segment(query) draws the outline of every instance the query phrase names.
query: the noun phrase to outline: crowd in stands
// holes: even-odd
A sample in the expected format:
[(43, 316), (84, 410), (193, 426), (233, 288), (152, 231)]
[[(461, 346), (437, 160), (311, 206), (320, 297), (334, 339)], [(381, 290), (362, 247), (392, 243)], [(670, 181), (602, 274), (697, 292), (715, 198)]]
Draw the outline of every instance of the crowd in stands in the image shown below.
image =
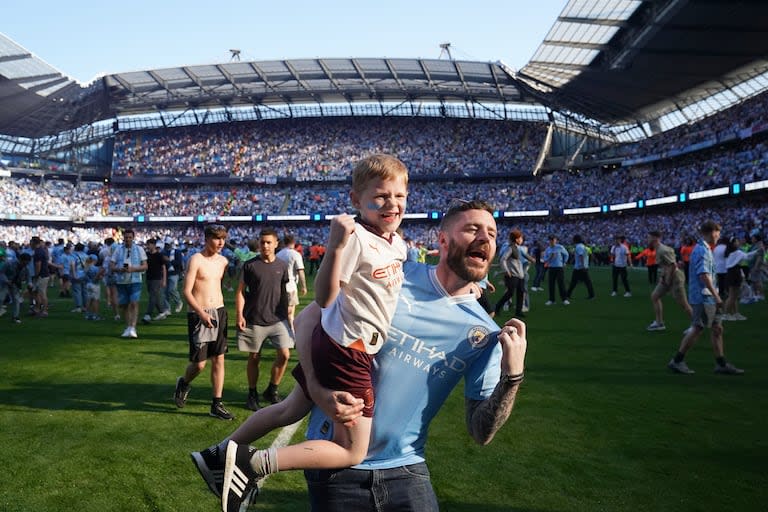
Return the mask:
[(299, 181), (347, 178), (353, 163), (363, 154), (380, 152), (397, 154), (413, 173), (429, 176), (446, 175), (484, 174), (490, 171), (506, 175), (531, 173), (544, 141), (546, 126), (541, 124), (443, 118), (350, 117), (346, 118), (310, 118), (223, 124), (152, 131), (119, 133), (116, 137), (113, 164), (113, 176), (253, 176), (268, 181), (283, 178)]
[(723, 141), (741, 130), (753, 128), (765, 124), (768, 117), (768, 93), (764, 92), (735, 105), (730, 108), (705, 118), (695, 123), (682, 125), (652, 137), (633, 143), (622, 145), (615, 151), (619, 155), (630, 157), (637, 157), (663, 153), (711, 140)]
[[(483, 197), (497, 209), (509, 211), (524, 211), (548, 209), (555, 213), (567, 208), (612, 204), (713, 188), (768, 179), (768, 146), (765, 139), (747, 139), (725, 149), (711, 150), (654, 163), (607, 171), (596, 169), (574, 172), (558, 171), (524, 181), (493, 179), (476, 182), (454, 180), (444, 182), (412, 181), (409, 188), (408, 210), (412, 212), (444, 210), (451, 199), (462, 197)], [(100, 182), (81, 182), (79, 187), (63, 181), (48, 180), (43, 182), (23, 178), (0, 180), (0, 198), (8, 214), (83, 216), (148, 215), (164, 216), (193, 215), (224, 215), (336, 213), (349, 210), (348, 185), (339, 183), (316, 183), (312, 185), (247, 184), (227, 185), (179, 185), (174, 187), (154, 185), (132, 188), (108, 186)]]

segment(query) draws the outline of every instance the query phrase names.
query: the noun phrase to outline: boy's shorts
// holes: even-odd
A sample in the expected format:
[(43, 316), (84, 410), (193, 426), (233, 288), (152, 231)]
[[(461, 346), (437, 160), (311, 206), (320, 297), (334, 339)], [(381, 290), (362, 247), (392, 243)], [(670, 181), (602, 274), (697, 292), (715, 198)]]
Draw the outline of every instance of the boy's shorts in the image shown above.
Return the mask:
[(228, 349), (227, 340), (227, 327), (228, 315), (225, 307), (216, 308), (216, 316), (218, 324), (218, 329), (216, 337), (214, 341), (200, 343), (198, 335), (202, 325), (199, 315), (193, 311), (187, 313), (188, 340), (189, 342), (189, 361), (194, 362), (199, 362), (204, 361), (212, 357), (227, 353)]
[(100, 284), (96, 283), (86, 283), (86, 298), (89, 300), (100, 300), (101, 288)]
[[(347, 391), (357, 398), (364, 399), (363, 417), (371, 418), (373, 414), (375, 399), (372, 381), (373, 361), (373, 355), (350, 347), (343, 347), (330, 338), (319, 323), (313, 331), (311, 345), (312, 361), (317, 380), (322, 386), (332, 390)], [(307, 388), (306, 380), (300, 365), (297, 365), (292, 374), (302, 388), (306, 397), (310, 398)]]

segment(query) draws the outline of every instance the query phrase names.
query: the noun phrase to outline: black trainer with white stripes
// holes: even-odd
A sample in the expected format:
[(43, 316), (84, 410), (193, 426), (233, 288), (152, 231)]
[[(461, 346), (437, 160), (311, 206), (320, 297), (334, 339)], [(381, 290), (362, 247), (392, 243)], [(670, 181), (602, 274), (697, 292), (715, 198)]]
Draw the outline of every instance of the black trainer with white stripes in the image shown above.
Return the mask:
[(199, 472), (213, 494), (220, 498), (222, 494), (223, 482), (225, 465), (224, 454), (218, 449), (218, 445), (214, 445), (199, 452), (192, 452), (191, 455), (192, 460)]
[(263, 477), (252, 469), (250, 460), (256, 449), (247, 445), (240, 445), (230, 440), (227, 445), (222, 493), (222, 512), (244, 512), (252, 500), (259, 494), (258, 481)]

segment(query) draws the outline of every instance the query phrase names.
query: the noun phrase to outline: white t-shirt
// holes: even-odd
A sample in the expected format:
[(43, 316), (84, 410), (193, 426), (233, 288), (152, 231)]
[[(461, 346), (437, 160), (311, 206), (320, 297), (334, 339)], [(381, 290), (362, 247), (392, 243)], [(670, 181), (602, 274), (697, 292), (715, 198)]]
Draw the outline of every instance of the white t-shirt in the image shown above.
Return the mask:
[(286, 285), (286, 291), (292, 292), (297, 290), (297, 285), (299, 281), (298, 272), (304, 269), (303, 257), (299, 252), (290, 248), (286, 247), (277, 252), (276, 257), (280, 259), (286, 263), (288, 267), (288, 277), (289, 281)]
[(726, 248), (726, 244), (717, 244), (712, 251), (715, 269), (716, 274), (725, 274), (727, 271), (726, 259), (725, 252)]
[(342, 271), (340, 279), (344, 284), (334, 302), (322, 311), (322, 325), (326, 333), (341, 346), (349, 346), (359, 339), (364, 343), (367, 353), (374, 354), (378, 352), (385, 340), (396, 305), (403, 278), (403, 270), (402, 265), (406, 258), (407, 248), (404, 242), (397, 234), (393, 234), (391, 243), (356, 222), (355, 229), (341, 253)]

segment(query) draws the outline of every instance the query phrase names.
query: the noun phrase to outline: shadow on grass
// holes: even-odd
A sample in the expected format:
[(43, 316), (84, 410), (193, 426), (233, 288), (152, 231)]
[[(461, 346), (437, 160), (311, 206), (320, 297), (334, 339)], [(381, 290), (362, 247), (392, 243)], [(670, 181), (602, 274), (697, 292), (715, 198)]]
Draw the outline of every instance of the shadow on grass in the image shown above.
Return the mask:
[(516, 507), (513, 505), (490, 505), (486, 503), (477, 503), (450, 501), (440, 500), (438, 494), (438, 499), (440, 502), (440, 512), (474, 512), (478, 511), (489, 512), (561, 512), (551, 509), (532, 508)]
[[(0, 403), (11, 409), (24, 410), (34, 409), (54, 411), (65, 410), (104, 412), (131, 411), (151, 412), (192, 416), (209, 417), (208, 412), (210, 404), (210, 388), (207, 382), (197, 390), (193, 387), (189, 400), (184, 408), (180, 409), (176, 407), (172, 399), (175, 382), (172, 378), (166, 385), (107, 383), (83, 384), (50, 384), (38, 382), (18, 383), (11, 389), (0, 390)], [(245, 394), (231, 393), (224, 403), (240, 404), (245, 402), (246, 398)], [(245, 417), (243, 412), (237, 411), (236, 415)]]

